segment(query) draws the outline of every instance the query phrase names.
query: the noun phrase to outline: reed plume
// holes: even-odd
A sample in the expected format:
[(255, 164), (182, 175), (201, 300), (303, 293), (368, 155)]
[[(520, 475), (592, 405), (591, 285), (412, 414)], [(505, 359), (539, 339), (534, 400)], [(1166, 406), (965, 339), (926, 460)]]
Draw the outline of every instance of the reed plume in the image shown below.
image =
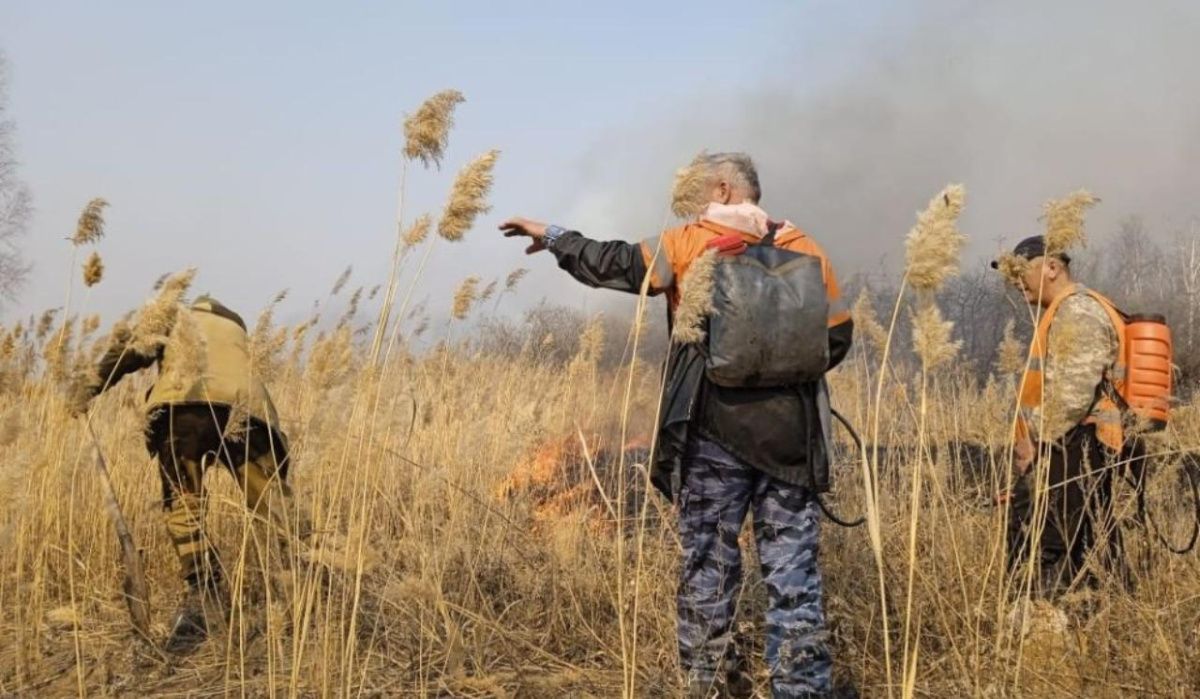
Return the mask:
[(706, 336), (704, 325), (706, 319), (713, 311), (713, 279), (717, 257), (715, 250), (709, 250), (692, 262), (682, 279), (680, 300), (674, 316), (672, 338), (676, 343), (702, 343)]
[(1023, 257), (1016, 255), (1011, 252), (1004, 252), (997, 259), (997, 269), (1002, 276), (1013, 286), (1020, 287), (1024, 276), (1029, 271), (1029, 261)]
[(454, 319), (462, 320), (466, 318), (469, 313), (472, 306), (478, 298), (478, 286), (480, 279), (475, 276), (470, 276), (463, 280), (456, 291), (454, 297), (452, 309), (452, 315)]
[(851, 316), (854, 322), (855, 331), (859, 332), (877, 348), (882, 348), (887, 340), (887, 330), (879, 323), (874, 307), (867, 289), (864, 287), (860, 292), (851, 310)]
[(350, 279), (353, 267), (349, 265), (337, 279), (331, 290), (330, 295), (335, 296), (341, 291)]
[(699, 216), (705, 209), (709, 201), (706, 186), (709, 180), (707, 167), (705, 165), (706, 152), (702, 151), (687, 165), (678, 169), (675, 174), (672, 190), (671, 211), (679, 218), (693, 218)]
[(250, 365), (255, 374), (266, 383), (270, 383), (281, 375), (283, 368), (283, 350), (287, 346), (289, 337), (303, 345), (303, 337), (314, 320), (310, 320), (300, 325), (294, 332), (286, 326), (275, 327), (275, 310), (287, 295), (286, 289), (276, 295), (258, 317), (249, 339)]
[(311, 350), (306, 369), (307, 380), (319, 390), (326, 390), (341, 384), (350, 374), (354, 366), (354, 350), (351, 331), (348, 326), (343, 326), (330, 335), (319, 338)]
[(357, 313), (363, 291), (363, 287), (358, 287), (352, 295), (348, 303), (347, 308), (338, 322), (338, 326), (347, 325), (353, 320)]
[(951, 341), (953, 322), (944, 319), (938, 306), (930, 302), (917, 312), (913, 320), (913, 348), (927, 371), (935, 369), (953, 360), (962, 346), (962, 341)]
[(596, 316), (586, 327), (580, 339), (578, 354), (590, 361), (597, 361), (603, 351), (605, 336), (605, 330), (602, 316)]
[(207, 366), (207, 349), (205, 337), (200, 329), (193, 312), (178, 303), (175, 310), (175, 318), (164, 346), (162, 366), (162, 380), (169, 381), (178, 390), (185, 390), (203, 377)]
[(102, 281), (104, 270), (104, 266), (101, 258), (97, 252), (93, 251), (86, 261), (83, 266), (83, 280), (86, 287), (92, 287)]
[(105, 223), (102, 211), (110, 204), (103, 198), (93, 198), (84, 208), (78, 220), (75, 233), (70, 240), (76, 246), (94, 243), (103, 238)]
[(567, 384), (572, 385), (577, 385), (580, 379), (594, 371), (603, 352), (605, 335), (603, 316), (597, 316), (588, 323), (580, 337), (578, 347), (567, 368)]
[(490, 210), (486, 197), (493, 183), (493, 170), (499, 151), (493, 149), (475, 159), (460, 171), (451, 190), (450, 196), (438, 226), (438, 234), (448, 241), (459, 241), (472, 226), (476, 217), (480, 214)]
[(1097, 203), (1099, 199), (1082, 188), (1062, 199), (1050, 200), (1043, 205), (1045, 226), (1045, 242), (1047, 254), (1059, 254), (1077, 246), (1086, 246), (1086, 235), (1084, 229), (1084, 218), (1086, 211)]
[(424, 214), (417, 218), (402, 236), (402, 241), (405, 248), (410, 248), (419, 244), (425, 240), (431, 228), (432, 220), (430, 214)]
[(54, 383), (61, 383), (69, 373), (70, 365), (71, 348), (74, 329), (75, 318), (71, 317), (64, 322), (60, 330), (56, 335), (58, 340), (46, 343), (43, 349), (43, 357), (46, 363), (47, 374)]
[(195, 268), (191, 268), (168, 276), (162, 283), (157, 295), (142, 308), (133, 327), (133, 336), (131, 340), (131, 349), (145, 356), (153, 356), (166, 343), (176, 321), (183, 297), (193, 282), (196, 272)]
[(19, 339), (15, 332), (10, 331), (4, 334), (4, 339), (0, 343), (0, 362), (7, 362), (15, 353), (17, 343)]
[(405, 119), (403, 127), (406, 140), (404, 155), (409, 159), (420, 159), (427, 168), (431, 162), (439, 167), (447, 145), (449, 132), (453, 125), (453, 113), (457, 105), (466, 100), (460, 91), (446, 90), (437, 93), (428, 99), (411, 115)]
[(491, 298), (496, 292), (498, 285), (498, 280), (492, 279), (480, 294), (480, 301), (485, 301)]
[(244, 442), (249, 432), (252, 416), (245, 400), (237, 400), (231, 405), (222, 436), (225, 441), (235, 443)]
[(82, 337), (87, 337), (91, 335), (99, 328), (101, 320), (99, 314), (91, 314), (85, 318), (81, 324), (81, 329)]
[(423, 300), (411, 308), (406, 315), (404, 319), (410, 320), (425, 313), (427, 305), (426, 301)]
[(55, 308), (44, 311), (37, 323), (35, 331), (35, 338), (38, 343), (42, 343), (53, 327), (54, 321), (57, 314), (60, 309)]
[(1010, 318), (1005, 325), (1002, 338), (998, 348), (996, 367), (1000, 373), (1010, 375), (1019, 373), (1025, 367), (1027, 351), (1014, 334), (1015, 322)]
[(508, 274), (505, 281), (505, 292), (513, 292), (519, 283), (528, 273), (530, 271), (526, 268), (517, 268)]
[(315, 325), (318, 319), (314, 316), (294, 327), (291, 332), (291, 348), (288, 360), (289, 366), (294, 367), (299, 367), (302, 355), (304, 351), (307, 336), (309, 332)]
[(965, 191), (962, 185), (949, 185), (931, 200), (925, 210), (919, 213), (917, 222), (910, 231), (906, 240), (906, 277), (909, 284), (919, 291), (935, 291), (943, 285), (946, 279), (958, 273), (960, 251), (966, 237), (957, 229), (957, 220), (963, 209), (965, 198)]

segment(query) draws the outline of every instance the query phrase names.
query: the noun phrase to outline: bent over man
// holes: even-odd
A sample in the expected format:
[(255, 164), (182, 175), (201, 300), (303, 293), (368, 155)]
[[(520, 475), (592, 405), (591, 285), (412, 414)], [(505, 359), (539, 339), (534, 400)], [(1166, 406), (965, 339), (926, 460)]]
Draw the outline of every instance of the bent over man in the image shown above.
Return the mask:
[[(507, 236), (527, 236), (534, 240), (526, 252), (549, 249), (563, 270), (586, 285), (636, 293), (646, 284), (649, 293), (667, 295), (669, 321), (674, 322), (688, 270), (708, 250), (761, 245), (791, 261), (791, 269), (812, 269), (821, 313), (811, 327), (795, 328), (799, 316), (773, 315), (766, 325), (790, 327), (818, 340), (820, 363), (817, 375), (786, 385), (728, 386), (709, 378), (710, 354), (702, 342), (673, 343), (668, 363), (652, 479), (654, 486), (678, 504), (683, 560), (677, 600), (679, 654), (690, 696), (703, 698), (716, 690), (749, 697), (749, 679), (740, 672), (732, 641), (732, 625), (742, 574), (738, 535), (748, 511), (753, 513), (755, 538), (768, 597), (765, 652), (774, 697), (824, 697), (832, 692), (830, 651), (827, 642), (819, 558), (820, 509), (816, 497), (829, 488), (826, 443), (828, 401), (821, 375), (842, 361), (851, 344), (852, 323), (840, 295), (831, 265), (815, 241), (787, 221), (773, 221), (758, 205), (761, 194), (757, 171), (747, 155), (732, 153), (703, 156), (696, 166), (702, 168), (708, 204), (699, 220), (638, 243), (594, 241), (574, 231), (521, 218), (510, 219), (501, 226)], [(773, 328), (758, 327), (758, 332), (769, 335)]]
[[(1069, 255), (1048, 253), (1042, 235), (1023, 239), (1012, 252), (1023, 264), (1023, 274), (1015, 281), (1029, 303), (1041, 313), (1033, 340), (1030, 364), (1022, 380), (1014, 456), (1020, 478), (1014, 491), (1008, 522), (1010, 571), (1027, 562), (1035, 566), (1034, 589), (1043, 596), (1054, 597), (1080, 584), (1095, 585), (1104, 571), (1114, 572), (1122, 584), (1128, 583), (1119, 528), (1113, 518), (1112, 493), (1115, 466), (1124, 446), (1122, 416), (1113, 385), (1120, 350), (1119, 329), (1114, 325), (1112, 301), (1072, 280)], [(1045, 504), (1038, 504), (1037, 492), (1045, 492)]]
[[(165, 336), (150, 349), (135, 349), (131, 337), (116, 337), (98, 365), (98, 383), (88, 387), (89, 400), (131, 373), (159, 364), (160, 374), (147, 396), (147, 448), (158, 460), (168, 532), (179, 559), (188, 592), (175, 617), (166, 648), (172, 652), (188, 652), (206, 638), (213, 623), (223, 620), (226, 604), (223, 567), (204, 530), (205, 494), (203, 480), (206, 469), (218, 462), (230, 470), (245, 493), (247, 506), (259, 521), (255, 531), (266, 525), (285, 552), (289, 533), (306, 528), (285, 505), (290, 495), (287, 483), (288, 456), (286, 439), (267, 389), (251, 370), (246, 327), (241, 317), (217, 301), (206, 296), (198, 298), (189, 308), (180, 308), (171, 335), (181, 332), (180, 325), (188, 324), (189, 340), (180, 344)], [(271, 544), (259, 537), (259, 551), (247, 555), (268, 557)], [(195, 366), (185, 367), (189, 360), (179, 355), (192, 355)]]

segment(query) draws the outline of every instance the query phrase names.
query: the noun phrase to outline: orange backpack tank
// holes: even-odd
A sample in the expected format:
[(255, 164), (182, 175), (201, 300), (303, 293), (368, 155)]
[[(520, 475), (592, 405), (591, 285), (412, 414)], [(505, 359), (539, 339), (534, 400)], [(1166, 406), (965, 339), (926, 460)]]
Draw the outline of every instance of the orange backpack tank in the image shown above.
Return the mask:
[(1125, 357), (1126, 377), (1119, 391), (1130, 412), (1150, 431), (1164, 430), (1169, 421), (1173, 381), (1173, 352), (1170, 328), (1163, 316), (1155, 314), (1136, 314), (1125, 317)]

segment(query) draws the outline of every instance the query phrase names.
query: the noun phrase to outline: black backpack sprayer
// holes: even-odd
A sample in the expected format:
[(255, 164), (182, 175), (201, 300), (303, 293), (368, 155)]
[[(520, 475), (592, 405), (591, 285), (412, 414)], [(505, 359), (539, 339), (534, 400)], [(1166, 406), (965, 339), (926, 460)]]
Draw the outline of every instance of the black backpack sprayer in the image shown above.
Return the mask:
[[(724, 388), (783, 388), (807, 384), (817, 385), (816, 400), (828, 461), (832, 461), (832, 434), (835, 421), (845, 429), (861, 454), (862, 440), (847, 419), (831, 407), (824, 377), (830, 362), (830, 345), (825, 333), (813, 332), (813, 328), (825, 328), (831, 313), (821, 258), (775, 246), (778, 224), (771, 223), (765, 236), (755, 244), (747, 244), (741, 236), (731, 235), (713, 239), (706, 246), (718, 256), (713, 273), (713, 306), (702, 350), (706, 377), (711, 383)], [(865, 516), (847, 521), (836, 514), (819, 494), (829, 486), (814, 475), (816, 501), (824, 516), (841, 527), (857, 527), (865, 523)]]

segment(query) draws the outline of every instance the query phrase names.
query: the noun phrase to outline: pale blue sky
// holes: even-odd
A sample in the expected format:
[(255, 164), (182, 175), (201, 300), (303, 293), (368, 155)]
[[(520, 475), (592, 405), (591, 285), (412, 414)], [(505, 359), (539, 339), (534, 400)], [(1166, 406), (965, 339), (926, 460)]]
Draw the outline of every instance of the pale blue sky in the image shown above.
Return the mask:
[(546, 296), (573, 304), (596, 303), (597, 295), (565, 281), (547, 256), (530, 259), (493, 232), (497, 221), (516, 212), (577, 225), (601, 237), (650, 235), (661, 222), (672, 170), (696, 150), (749, 149), (763, 167), (768, 208), (809, 228), (846, 270), (898, 251), (913, 212), (946, 181), (966, 180), (977, 252), (1035, 219), (1041, 200), (1086, 184), (1112, 204), (1106, 222), (1139, 211), (1167, 230), (1195, 215), (1198, 99), (1194, 87), (1196, 7), (1184, 2), (1123, 9), (1120, 3), (1016, 3), (984, 12), (971, 3), (809, 2), (536, 3), (74, 2), (8, 0), (0, 6), (0, 46), (9, 61), (9, 98), (22, 168), (38, 208), (25, 246), (37, 269), (24, 295), (5, 318), (62, 304), (71, 252), (65, 241), (83, 204), (94, 195), (110, 199), (109, 235), (99, 247), (110, 272), (87, 303), (110, 312), (136, 304), (160, 273), (199, 265), (198, 291), (210, 291), (253, 316), (278, 289), (290, 288), (292, 314), (325, 295), (342, 268), (355, 265), (352, 287), (382, 282), (393, 239), (402, 115), (438, 89), (455, 88), (467, 94), (442, 172), (412, 171), (406, 213), (436, 211), (457, 167), (489, 147), (501, 149), (491, 212), (461, 245), (439, 245), (426, 289), (437, 307), (465, 275), (501, 276), (520, 264), (536, 269), (514, 310)]
[[(583, 156), (605, 130), (636, 125), (637, 116), (708, 89), (728, 90), (755, 80), (772, 56), (788, 55), (798, 42), (821, 42), (822, 27), (842, 31), (862, 21), (830, 4), (766, 3), (751, 11), (729, 3), (296, 3), (36, 2), (0, 6), (0, 49), (7, 54), (23, 176), (33, 188), (37, 209), (27, 247), (37, 269), (19, 308), (26, 311), (61, 304), (70, 252), (64, 241), (82, 204), (95, 195), (110, 199), (109, 236), (101, 247), (110, 275), (95, 291), (94, 305), (117, 307), (137, 302), (149, 282), (165, 271), (196, 263), (202, 267), (199, 286), (255, 309), (279, 288), (290, 287), (298, 301), (320, 296), (345, 265), (354, 264), (361, 284), (380, 280), (392, 236), (401, 116), (433, 92), (453, 86), (467, 95), (443, 172), (410, 176), (409, 212), (438, 208), (448, 179), (462, 162), (490, 147), (501, 148), (492, 216), (484, 217), (465, 246), (441, 249), (434, 276), (453, 276), (449, 258), (459, 258), (465, 276), (476, 262), (503, 262), (497, 273), (523, 262), (516, 246), (495, 240), (491, 230), (501, 216), (520, 209), (548, 216), (568, 210), (575, 196), (566, 189), (586, 166)], [(662, 163), (665, 177), (675, 163)]]

